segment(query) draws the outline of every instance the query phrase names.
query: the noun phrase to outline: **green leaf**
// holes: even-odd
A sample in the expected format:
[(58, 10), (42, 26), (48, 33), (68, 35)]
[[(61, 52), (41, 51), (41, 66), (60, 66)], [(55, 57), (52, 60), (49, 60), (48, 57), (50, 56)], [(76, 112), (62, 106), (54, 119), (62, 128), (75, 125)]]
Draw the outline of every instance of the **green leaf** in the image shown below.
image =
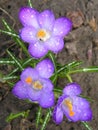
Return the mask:
[(8, 49), (7, 52), (16, 64), (20, 69), (22, 72), (23, 68), (21, 64), (15, 57)]
[(15, 64), (15, 62), (13, 60), (6, 58), (2, 59), (0, 59), (0, 64)]
[(15, 38), (13, 38), (14, 40), (17, 44), (18, 45), (22, 48), (25, 54), (29, 57), (30, 57), (30, 56), (26, 47), (22, 41), (18, 38), (13, 37)]
[(74, 61), (70, 63), (65, 66), (69, 68), (70, 66), (70, 68), (74, 68), (82, 64), (84, 62), (80, 61)]
[[(16, 37), (16, 35), (14, 36), (15, 35), (11, 35), (14, 40), (16, 43), (17, 44), (22, 48), (25, 54), (29, 57), (30, 57), (30, 56), (26, 47), (22, 41), (21, 41), (19, 37)], [(7, 31), (8, 31), (13, 34), (17, 34), (15, 32), (8, 24), (3, 18), (2, 20), (3, 24)]]
[(27, 118), (29, 114), (30, 110), (26, 110), (28, 111), (25, 111), (17, 113), (16, 114), (12, 113), (6, 118), (6, 121), (9, 122), (16, 118), (20, 117), (21, 115), (23, 118)]
[(14, 83), (7, 81), (7, 83), (10, 87), (11, 89), (14, 85)]
[(4, 80), (6, 82), (8, 80), (14, 79), (18, 79), (20, 77), (16, 76), (6, 76), (1, 79)]
[(4, 19), (2, 19), (2, 22), (4, 26), (7, 31), (13, 32), (12, 29)]
[(42, 114), (42, 109), (39, 105), (38, 113), (37, 111), (36, 123), (36, 128), (38, 128), (41, 118)]
[(4, 76), (2, 72), (0, 70), (0, 81), (1, 83), (5, 83), (6, 82), (3, 78)]
[(92, 129), (87, 122), (82, 122), (82, 123), (86, 128), (88, 130), (92, 130)]
[(0, 28), (0, 32), (6, 34), (10, 36), (19, 38), (19, 35), (16, 34), (8, 31), (2, 30)]
[(33, 7), (32, 4), (31, 0), (28, 0), (28, 5), (32, 8)]
[(60, 88), (57, 87), (53, 89), (54, 92), (62, 94), (62, 91), (64, 91)]
[(98, 72), (98, 66), (90, 66), (92, 67), (82, 68), (70, 71), (69, 73), (71, 74), (75, 73), (84, 72)]
[[(59, 65), (56, 72), (52, 75), (53, 78), (56, 74), (60, 77), (66, 77), (67, 72), (68, 73), (74, 68), (80, 65), (81, 64), (83, 63), (80, 61), (74, 61), (74, 62), (64, 65), (63, 66), (59, 64)], [(57, 65), (58, 65), (58, 64), (57, 63)]]
[[(24, 59), (26, 60), (22, 61), (22, 63), (21, 63), (23, 68), (24, 68), (29, 65), (30, 67), (32, 63), (33, 68), (34, 66), (34, 64), (37, 63), (36, 59), (31, 58), (27, 58), (29, 59)], [(19, 67), (17, 65), (17, 68), (16, 68), (10, 72), (7, 76), (10, 77), (8, 76), (13, 76), (13, 74), (15, 74), (18, 70), (19, 72)], [(14, 61), (13, 61), (14, 63), (16, 62)]]
[(7, 76), (11, 76), (19, 70), (18, 66), (17, 68), (16, 68), (10, 72)]
[(52, 61), (54, 65), (55, 71), (56, 73), (57, 69), (57, 65), (56, 67), (57, 63), (55, 57), (53, 53), (49, 51), (48, 54), (47, 54)]
[(58, 77), (57, 74), (55, 74), (50, 78), (52, 82), (54, 85), (55, 86), (57, 82)]
[(41, 130), (45, 130), (46, 127), (50, 119), (51, 115), (51, 109), (48, 109), (46, 116), (42, 125)]

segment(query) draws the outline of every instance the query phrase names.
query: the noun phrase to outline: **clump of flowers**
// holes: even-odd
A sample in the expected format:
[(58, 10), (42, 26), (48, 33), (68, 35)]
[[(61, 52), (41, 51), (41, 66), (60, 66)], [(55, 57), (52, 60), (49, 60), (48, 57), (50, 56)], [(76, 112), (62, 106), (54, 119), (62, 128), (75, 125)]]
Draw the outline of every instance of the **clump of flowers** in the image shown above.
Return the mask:
[[(72, 74), (79, 72), (98, 72), (98, 67), (95, 67), (79, 68), (79, 66), (83, 62), (77, 61), (75, 61), (65, 65), (58, 63), (53, 53), (57, 53), (63, 49), (64, 45), (64, 37), (71, 31), (72, 27), (72, 23), (69, 19), (65, 17), (60, 17), (62, 18), (55, 19), (53, 12), (49, 10), (45, 10), (41, 13), (34, 9), (35, 8), (27, 7), (22, 7), (19, 13), (19, 18), (23, 26), (18, 35), (14, 33), (13, 29), (11, 29), (7, 23), (3, 20), (3, 22), (8, 31), (2, 30), (0, 30), (0, 32), (5, 33), (8, 35), (11, 35), (14, 39), (16, 43), (21, 46), (23, 50), (26, 57), (26, 59), (20, 59), (16, 58), (8, 49), (7, 51), (11, 59), (11, 61), (7, 60), (9, 59), (0, 60), (0, 63), (4, 63), (11, 64), (15, 65), (16, 68), (6, 76), (3, 77), (5, 78), (0, 77), (3, 81), (7, 82), (12, 87), (13, 84), (12, 92), (13, 94), (14, 95), (20, 99), (24, 99), (23, 100), (27, 99), (32, 103), (36, 103), (39, 105), (39, 110), (37, 115), (37, 119), (36, 127), (40, 124), (42, 125), (41, 130), (44, 130), (51, 116), (52, 116), (55, 123), (58, 124), (62, 122), (64, 114), (68, 119), (70, 121), (75, 122), (80, 121), (85, 124), (86, 128), (90, 128), (86, 121), (90, 121), (92, 118), (92, 111), (89, 102), (84, 98), (79, 94), (81, 94), (81, 90), (80, 85), (72, 81), (71, 77), (71, 73)], [(58, 78), (61, 77), (67, 78), (70, 83), (63, 89), (59, 87), (58, 86)], [(15, 117), (12, 113), (8, 118), (8, 121), (13, 119), (21, 115), (25, 118), (27, 116), (27, 112), (23, 112), (15, 115)], [(46, 111), (46, 117), (40, 123), (42, 113), (43, 113), (41, 108), (47, 108)], [(21, 40), (21, 39), (25, 42), (29, 42), (29, 48), (27, 49), (25, 45)], [(13, 79), (13, 78), (17, 80), (15, 81), (8, 81), (9, 79)], [(22, 73), (18, 76), (16, 76), (17, 72), (21, 72)], [(58, 100), (57, 104), (55, 99), (59, 99)], [(30, 55), (28, 57), (28, 51)], [(38, 59), (38, 58), (42, 58), (43, 59)], [(46, 56), (43, 58), (41, 57)], [(20, 76), (20, 80), (19, 79)]]
[(29, 67), (23, 70), (21, 75), (20, 76), (21, 80), (17, 82), (13, 88), (12, 93), (16, 96), (21, 99), (29, 99), (31, 101), (37, 101), (40, 105), (41, 107), (46, 108), (50, 107), (54, 105), (54, 95), (52, 89), (53, 91), (53, 85), (51, 81), (50, 82), (49, 77), (53, 74), (54, 68), (53, 64), (52, 63), (49, 59), (46, 59), (38, 63), (36, 67), (34, 68)]
[(19, 34), (22, 40), (29, 43), (29, 47), (28, 50), (31, 55), (32, 56), (36, 58), (40, 58), (47, 54), (49, 50), (54, 52), (55, 53), (56, 53), (62, 50), (64, 46), (64, 40), (63, 42), (64, 36), (68, 34), (72, 28), (72, 22), (67, 18), (63, 17), (56, 19), (55, 18), (53, 12), (49, 10), (46, 10), (40, 13), (36, 10), (32, 8), (28, 7), (22, 7), (19, 13), (19, 18), (21, 22), (24, 27), (20, 30), (20, 34)]
[(92, 119), (92, 112), (88, 101), (85, 99), (81, 97), (80, 96), (81, 90), (80, 86), (76, 83), (71, 83), (66, 86), (65, 87), (63, 91), (63, 95), (59, 97), (58, 102), (55, 108), (54, 107), (53, 117), (54, 121), (58, 124), (62, 122), (63, 118), (63, 114), (64, 115), (69, 119), (67, 120), (75, 122), (78, 121), (88, 121)]

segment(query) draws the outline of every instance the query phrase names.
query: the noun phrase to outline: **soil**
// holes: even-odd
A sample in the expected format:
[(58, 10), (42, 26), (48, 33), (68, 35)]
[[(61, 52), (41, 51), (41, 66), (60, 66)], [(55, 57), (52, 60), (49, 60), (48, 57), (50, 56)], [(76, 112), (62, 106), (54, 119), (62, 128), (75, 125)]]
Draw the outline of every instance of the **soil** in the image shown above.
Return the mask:
[[(66, 16), (70, 18), (73, 22), (73, 28), (71, 32), (68, 36), (65, 37), (65, 48), (57, 55), (57, 59), (59, 63), (64, 64), (66, 64), (76, 60), (80, 60), (83, 61), (83, 66), (87, 67), (88, 66), (94, 66), (92, 65), (98, 66), (98, 0), (32, 0), (33, 6), (33, 7), (39, 11), (44, 11), (42, 10), (48, 9), (52, 10), (57, 18), (62, 16)], [(37, 109), (39, 107), (18, 99), (12, 95), (10, 87), (8, 85), (1, 82), (0, 85), (0, 130), (35, 130), (35, 120)], [(82, 89), (83, 95), (89, 97), (94, 101), (90, 103), (93, 113), (93, 118), (91, 122), (89, 122), (89, 123), (92, 128), (92, 130), (98, 130), (98, 73), (78, 73), (80, 74), (76, 74), (72, 75), (73, 81), (74, 81), (80, 84)], [(27, 0), (9, 0), (0, 0), (0, 28), (4, 29), (2, 23), (1, 19), (3, 18), (18, 32), (19, 28), (21, 28), (21, 25), (18, 18), (18, 14), (20, 7), (25, 6), (28, 4)], [(59, 125), (57, 125), (51, 120), (48, 125), (46, 129), (47, 130), (81, 130), (86, 130), (86, 128), (79, 122), (76, 123), (70, 122), (65, 117), (63, 122)], [(17, 49), (13, 40), (9, 36), (2, 34), (0, 34), (0, 58), (3, 58), (7, 56), (6, 49), (11, 46), (15, 46), (13, 50), (17, 56), (21, 57), (21, 49)], [(23, 111), (29, 109), (30, 111), (29, 117), (26, 119), (20, 117), (8, 123), (5, 121), (7, 116), (11, 113), (15, 113)], [(6, 75), (12, 68), (9, 66), (5, 65), (1, 65), (0, 68), (0, 72), (2, 72)], [(68, 83), (67, 79), (59, 79), (57, 84), (61, 87), (63, 87)]]

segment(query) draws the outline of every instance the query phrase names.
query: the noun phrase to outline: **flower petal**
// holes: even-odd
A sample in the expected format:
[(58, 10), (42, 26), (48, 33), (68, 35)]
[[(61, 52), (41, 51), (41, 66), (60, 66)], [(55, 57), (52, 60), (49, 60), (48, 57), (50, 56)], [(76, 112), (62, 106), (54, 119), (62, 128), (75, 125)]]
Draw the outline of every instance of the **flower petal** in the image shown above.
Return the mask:
[(79, 85), (76, 83), (71, 83), (66, 86), (65, 87), (63, 91), (64, 94), (67, 95), (78, 95), (82, 92), (81, 91), (80, 85)]
[(22, 40), (29, 43), (32, 43), (37, 41), (36, 34), (37, 30), (33, 27), (24, 27), (24, 28), (20, 30), (20, 34), (19, 34)]
[(12, 90), (12, 93), (17, 97), (21, 99), (25, 99), (29, 97), (28, 96), (25, 84), (22, 82), (20, 81), (16, 83)]
[(62, 38), (58, 36), (53, 36), (55, 37), (51, 37), (51, 39), (50, 39), (47, 41), (46, 41), (45, 45), (47, 48), (55, 53), (57, 53), (57, 52), (62, 50), (64, 46), (64, 43), (63, 38)]
[(75, 111), (77, 117), (79, 114), (79, 120), (84, 121), (88, 121), (92, 119), (92, 113), (89, 102), (85, 99), (80, 97), (75, 96), (74, 98), (73, 96), (73, 111)]
[(53, 26), (54, 24), (55, 18), (53, 13), (49, 10), (47, 10), (43, 11), (42, 13), (40, 13), (38, 18), (40, 26), (42, 27), (40, 28), (43, 28), (47, 30), (52, 31)]
[(61, 108), (56, 106), (54, 109), (53, 114), (53, 120), (54, 120), (56, 124), (60, 124), (62, 122), (63, 118), (63, 112)]
[(88, 121), (92, 120), (92, 112), (90, 108), (83, 110), (81, 114), (80, 120), (83, 121)]
[(30, 80), (37, 80), (39, 77), (37, 70), (34, 69), (30, 67), (27, 68), (22, 71), (22, 72), (20, 77), (22, 81), (26, 84), (27, 84), (26, 80), (28, 77), (32, 79)]
[(38, 101), (39, 99), (42, 95), (42, 91), (36, 90), (34, 90), (32, 86), (28, 86), (27, 89), (28, 96), (30, 100), (34, 101)]
[(28, 50), (32, 57), (39, 58), (40, 58), (46, 55), (48, 51), (43, 44), (45, 43), (35, 42), (37, 43), (31, 44), (30, 43)]
[(43, 85), (43, 89), (45, 92), (49, 92), (53, 90), (53, 85), (51, 81), (51, 80), (43, 78), (40, 78), (39, 80), (42, 84)]
[(63, 37), (69, 33), (72, 28), (72, 22), (67, 18), (61, 17), (63, 18), (59, 18), (55, 21), (53, 31), (53, 35), (55, 35), (62, 36)]
[(38, 23), (37, 18), (39, 14), (40, 13), (36, 10), (32, 8), (28, 7), (23, 7), (22, 9), (21, 7), (19, 14), (19, 18), (21, 22), (24, 26), (32, 26), (36, 28), (39, 28), (39, 24)]
[(54, 104), (54, 96), (53, 92), (49, 92), (47, 93), (43, 91), (43, 92), (40, 98), (39, 103), (41, 107), (46, 108), (52, 107)]
[(54, 66), (51, 60), (47, 58), (48, 59), (43, 60), (37, 64), (36, 69), (38, 71), (40, 76), (44, 78), (50, 78), (52, 75), (54, 71)]

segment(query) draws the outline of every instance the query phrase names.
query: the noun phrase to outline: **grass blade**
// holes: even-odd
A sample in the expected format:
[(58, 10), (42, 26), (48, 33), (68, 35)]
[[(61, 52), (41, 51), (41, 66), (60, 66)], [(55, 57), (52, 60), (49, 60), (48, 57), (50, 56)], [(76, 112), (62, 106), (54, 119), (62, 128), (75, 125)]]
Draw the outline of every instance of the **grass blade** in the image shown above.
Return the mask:
[(46, 126), (48, 123), (50, 119), (51, 113), (51, 109), (48, 109), (48, 111), (45, 118), (41, 128), (41, 130), (45, 130)]
[(33, 7), (32, 4), (31, 0), (28, 0), (28, 5), (32, 8)]
[(42, 108), (40, 106), (37, 113), (36, 122), (36, 128), (38, 128), (40, 121), (42, 113)]
[(20, 69), (22, 72), (23, 68), (21, 64), (15, 57), (8, 49), (7, 52), (16, 64)]
[[(29, 57), (30, 57), (30, 56), (26, 47), (22, 41), (20, 39), (18, 35), (18, 37), (11, 35), (14, 40), (23, 50), (25, 54)], [(15, 32), (8, 24), (3, 18), (2, 20), (3, 24), (7, 31), (9, 31), (11, 33), (15, 34)]]
[(87, 122), (82, 122), (82, 123), (86, 128), (88, 130), (92, 130), (92, 129)]
[(10, 36), (19, 38), (19, 35), (16, 34), (8, 31), (2, 30), (0, 28), (0, 32), (6, 34)]
[(15, 61), (8, 59), (0, 59), (0, 64), (15, 64)]

